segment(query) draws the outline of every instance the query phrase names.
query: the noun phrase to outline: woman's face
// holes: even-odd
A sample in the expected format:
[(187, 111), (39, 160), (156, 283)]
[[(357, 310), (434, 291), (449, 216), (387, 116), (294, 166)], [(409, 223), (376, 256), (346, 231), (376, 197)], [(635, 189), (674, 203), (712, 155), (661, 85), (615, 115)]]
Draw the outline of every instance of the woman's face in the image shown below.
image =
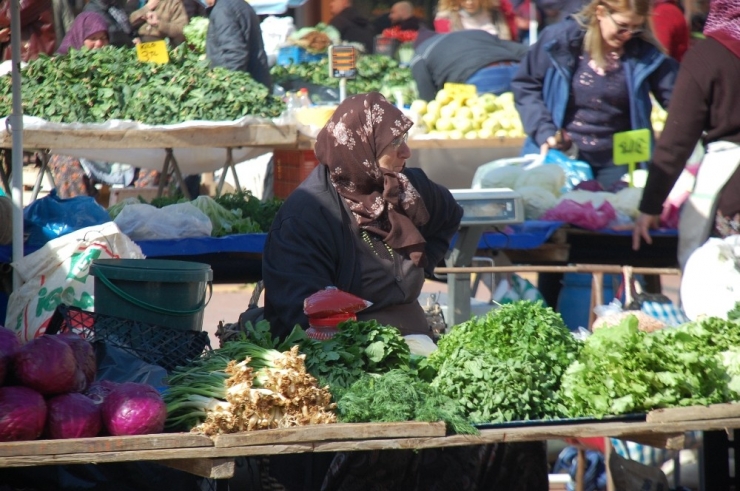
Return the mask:
[(84, 46), (89, 49), (98, 49), (108, 45), (108, 34), (104, 31), (100, 31), (102, 32), (95, 33), (87, 37), (84, 41)]
[(384, 150), (378, 158), (378, 163), (379, 167), (395, 172), (400, 172), (404, 169), (406, 160), (411, 157), (411, 152), (407, 143), (408, 133), (405, 134), (394, 140)]
[(461, 6), (464, 10), (470, 14), (474, 14), (478, 12), (481, 7), (480, 0), (461, 0)]
[(633, 37), (638, 36), (644, 29), (646, 18), (631, 12), (611, 12), (605, 5), (600, 5), (597, 9), (597, 14), (604, 43), (610, 48), (617, 50), (621, 49), (627, 41)]

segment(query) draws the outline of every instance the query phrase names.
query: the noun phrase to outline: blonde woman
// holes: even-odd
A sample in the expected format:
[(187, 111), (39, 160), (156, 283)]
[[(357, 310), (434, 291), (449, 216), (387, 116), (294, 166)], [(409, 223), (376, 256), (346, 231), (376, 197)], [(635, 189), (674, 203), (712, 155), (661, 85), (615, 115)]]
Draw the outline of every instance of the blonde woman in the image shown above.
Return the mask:
[(627, 165), (616, 166), (613, 161), (613, 135), (618, 132), (646, 128), (652, 130), (650, 118), (652, 104), (650, 98), (651, 93), (662, 107), (667, 107), (678, 71), (678, 63), (664, 54), (652, 31), (650, 20), (651, 0), (593, 0), (578, 13), (544, 30), (537, 43), (530, 48), (512, 81), (515, 102), (528, 137), (522, 153), (538, 153), (549, 148), (568, 149), (575, 143), (579, 159), (589, 163), (597, 180), (606, 188), (612, 187), (627, 171)]
[(440, 0), (434, 22), (435, 31), (439, 33), (445, 33), (471, 29), (481, 29), (504, 40), (516, 40), (518, 32), (513, 8), (509, 0)]

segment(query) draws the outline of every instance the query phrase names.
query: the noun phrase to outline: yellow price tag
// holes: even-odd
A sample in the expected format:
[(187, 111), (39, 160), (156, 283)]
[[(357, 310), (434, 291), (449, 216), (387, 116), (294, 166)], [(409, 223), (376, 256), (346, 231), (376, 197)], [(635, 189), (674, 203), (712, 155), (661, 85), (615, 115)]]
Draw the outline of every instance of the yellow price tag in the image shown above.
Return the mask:
[(161, 64), (165, 64), (169, 62), (169, 57), (166, 42), (162, 40), (152, 42), (140, 43), (136, 45), (137, 56), (139, 61), (144, 62), (149, 62)]
[(449, 94), (453, 99), (466, 99), (477, 95), (477, 89), (475, 85), (469, 84), (449, 83), (445, 83), (444, 88)]
[(633, 176), (636, 163), (641, 162), (649, 161), (651, 156), (651, 137), (650, 130), (646, 129), (642, 129), (623, 132), (615, 133), (613, 139), (613, 160), (616, 165), (629, 164), (629, 181), (630, 187), (634, 187)]

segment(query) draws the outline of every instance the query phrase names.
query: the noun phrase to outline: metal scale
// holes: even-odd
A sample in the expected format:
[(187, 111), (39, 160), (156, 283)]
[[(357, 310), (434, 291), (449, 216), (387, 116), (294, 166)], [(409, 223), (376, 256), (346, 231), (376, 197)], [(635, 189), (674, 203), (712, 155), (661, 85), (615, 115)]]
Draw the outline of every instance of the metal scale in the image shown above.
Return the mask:
[[(464, 211), (456, 241), (446, 258), (446, 267), (465, 267), (470, 266), (483, 233), (504, 225), (522, 223), (524, 219), (523, 201), (520, 194), (508, 188), (494, 188), (492, 189), (464, 189), (450, 190), (453, 196)], [(448, 296), (447, 325), (452, 326), (471, 319), (471, 297), (470, 274), (447, 274)]]

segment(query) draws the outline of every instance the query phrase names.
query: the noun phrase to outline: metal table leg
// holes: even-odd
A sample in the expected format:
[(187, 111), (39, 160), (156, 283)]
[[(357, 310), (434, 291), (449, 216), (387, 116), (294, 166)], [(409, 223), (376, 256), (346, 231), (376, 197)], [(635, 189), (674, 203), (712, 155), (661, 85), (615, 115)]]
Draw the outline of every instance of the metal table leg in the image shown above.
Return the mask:
[(56, 184), (52, 174), (48, 167), (48, 164), (50, 157), (48, 150), (40, 152), (41, 158), (41, 168), (37, 176), (33, 189), (31, 197), (31, 201), (36, 200), (41, 189), (42, 182), (45, 174), (47, 174), (52, 186), (52, 190), (56, 188)]
[(220, 176), (219, 181), (217, 185), (216, 192), (216, 197), (220, 196), (224, 185), (227, 172), (231, 170), (234, 179), (236, 190), (240, 192), (241, 188), (238, 178), (233, 157), (233, 150), (230, 146), (226, 149), (227, 153), (227, 156), (225, 164)]
[(166, 155), (158, 188), (157, 197), (161, 197), (163, 194), (165, 185), (171, 169), (174, 174), (176, 182), (181, 191), (186, 199), (190, 200), (191, 198), (175, 157), (172, 148), (165, 148)]

